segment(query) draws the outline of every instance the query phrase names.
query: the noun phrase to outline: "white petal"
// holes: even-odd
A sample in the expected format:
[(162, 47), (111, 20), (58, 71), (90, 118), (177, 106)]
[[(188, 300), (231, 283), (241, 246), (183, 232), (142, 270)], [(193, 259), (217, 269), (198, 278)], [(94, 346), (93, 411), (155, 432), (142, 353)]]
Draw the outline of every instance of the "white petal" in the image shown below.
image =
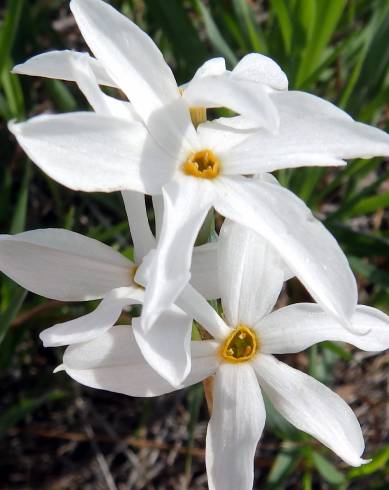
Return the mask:
[(55, 229), (40, 229), (21, 233), (13, 236), (7, 235), (0, 236), (0, 270), (27, 289), (43, 296), (64, 301), (80, 301), (101, 298), (114, 288), (132, 285), (131, 272), (133, 263), (111, 248), (98, 241), (67, 230)]
[(212, 243), (207, 243), (203, 245), (194, 247), (192, 259), (191, 276), (190, 282), (195, 289), (199, 291), (201, 295), (208, 299), (215, 299), (220, 298), (220, 290), (218, 280), (217, 267), (217, 255), (218, 245), (216, 241)]
[(226, 219), (221, 230), (219, 239), (218, 260), (219, 284), (224, 312), (227, 323), (232, 326), (243, 324), (251, 326), (272, 310), (280, 293), (284, 280), (284, 268), (279, 254), (274, 251), (270, 244), (259, 235), (248, 228)]
[(159, 146), (168, 154), (170, 154), (176, 163), (176, 167), (184, 162), (189, 154), (200, 149), (197, 134), (190, 117), (190, 113), (186, 104), (182, 97), (171, 103), (151, 114), (147, 122), (147, 129)]
[[(228, 155), (229, 151), (234, 151), (234, 148), (247, 139), (250, 135), (254, 134), (258, 130), (236, 127), (238, 128), (227, 126), (225, 121), (235, 120), (244, 121), (247, 123), (247, 119), (240, 116), (228, 118), (221, 118), (201, 124), (198, 128), (198, 136), (202, 147), (211, 149), (216, 154), (220, 157), (220, 155)], [(223, 173), (228, 172), (228, 168), (226, 168), (223, 161)]]
[[(66, 349), (64, 356), (62, 368), (66, 370), (67, 374), (77, 381), (85, 385), (96, 388), (121, 393), (132, 396), (156, 396), (176, 390), (169, 383), (160, 376), (147, 363), (143, 357), (135, 340), (131, 326), (114, 326), (105, 334), (91, 341), (71, 346)], [(197, 346), (193, 349), (192, 370), (186, 381), (185, 386), (196, 383), (207, 377), (214, 372), (217, 366), (217, 360), (213, 353), (212, 346), (205, 342), (201, 342), (202, 346)]]
[(129, 102), (122, 101), (109, 96), (104, 93), (99, 86), (90, 61), (92, 58), (88, 56), (83, 56), (79, 57), (74, 57), (69, 64), (73, 71), (73, 78), (93, 109), (99, 114), (121, 118), (125, 119), (132, 122), (139, 122), (140, 120)]
[(99, 0), (72, 0), (70, 4), (71, 9), (83, 36), (96, 57), (104, 66), (114, 81), (126, 94), (139, 114), (146, 121), (151, 113), (178, 98), (179, 92), (173, 75), (158, 48), (148, 35), (127, 18), (106, 3)]
[(122, 311), (123, 307), (133, 304), (138, 304), (143, 302), (143, 289), (131, 287), (129, 288), (118, 288), (113, 290), (105, 296), (95, 310), (88, 314), (67, 322), (61, 323), (44, 330), (40, 333), (40, 337), (45, 347), (51, 347), (74, 344), (91, 340), (103, 334), (115, 324)]
[(264, 131), (260, 131), (225, 154), (220, 155), (225, 165), (225, 173), (244, 174), (253, 174), (261, 172), (269, 172), (281, 168), (311, 165), (342, 165), (344, 159), (348, 159), (360, 157), (389, 156), (389, 136), (383, 131), (373, 127), (353, 121), (348, 115), (330, 103), (307, 93), (290, 91), (273, 93), (270, 97), (277, 107), (280, 117), (280, 125), (278, 134), (269, 135)]
[(87, 43), (96, 56), (106, 69), (119, 88), (126, 94), (136, 112), (147, 124), (149, 132), (163, 149), (176, 156), (178, 147), (192, 145), (196, 143), (196, 133), (190, 118), (190, 114), (187, 106), (181, 98), (175, 79), (158, 48), (148, 35), (127, 18), (106, 3), (99, 0), (72, 0), (70, 6), (79, 27)]
[(324, 385), (308, 375), (290, 367), (271, 356), (261, 353), (254, 361), (256, 372), (261, 386), (279, 413), (299, 429), (311, 435), (328, 447), (347, 463), (353, 466), (359, 466), (365, 462), (360, 458), (364, 449), (364, 442), (361, 428), (354, 413), (344, 400)]
[(213, 58), (208, 60), (201, 65), (197, 70), (192, 80), (205, 77), (210, 76), (221, 75), (226, 72), (226, 68), (225, 59), (221, 57), (216, 57), (218, 58)]
[(352, 344), (365, 351), (381, 351), (389, 348), (389, 317), (383, 312), (371, 307), (359, 305), (351, 319), (351, 324), (355, 330), (369, 332), (364, 335), (356, 335), (346, 330), (331, 317), (322, 311), (318, 305), (311, 303), (302, 303), (288, 306), (275, 311), (258, 323), (258, 330), (260, 338), (262, 351), (267, 353), (282, 354), (299, 352), (319, 342), (328, 340), (346, 342)]
[(117, 117), (121, 117), (135, 121), (140, 120), (129, 102), (116, 99), (105, 94), (99, 89), (98, 84), (106, 85), (115, 87), (115, 84), (99, 61), (92, 57), (87, 53), (82, 53), (66, 50), (61, 51), (54, 51), (37, 55), (31, 58), (24, 63), (14, 67), (13, 72), (15, 73), (39, 76), (76, 82), (95, 111), (100, 113), (113, 115)]
[(268, 57), (258, 53), (250, 53), (242, 58), (233, 70), (232, 73), (232, 77), (238, 79), (266, 85), (277, 90), (287, 90), (288, 86), (288, 79), (277, 63)]
[(155, 247), (155, 239), (151, 231), (147, 216), (146, 204), (144, 195), (133, 191), (123, 191), (122, 195), (129, 223), (131, 235), (134, 245), (136, 263), (140, 263), (143, 258), (149, 251)]
[(254, 474), (254, 455), (265, 424), (265, 410), (262, 395), (253, 369), (249, 363), (241, 364), (222, 364), (217, 371), (214, 382), (213, 397), (213, 409), (207, 432), (206, 443), (206, 462), (209, 486), (210, 490), (252, 490)]
[(164, 206), (163, 226), (154, 257), (150, 266), (142, 315), (143, 328), (147, 330), (163, 311), (172, 305), (185, 286), (189, 282), (190, 276), (191, 261), (194, 243), (200, 228), (210, 207), (213, 196), (213, 185), (205, 179), (200, 179), (188, 177), (183, 177), (171, 182), (163, 188)]
[(228, 74), (224, 76), (210, 76), (193, 80), (189, 84), (184, 93), (184, 97), (189, 106), (226, 107), (244, 116), (267, 130), (274, 132), (278, 130), (279, 120), (277, 110), (262, 85), (235, 79)]
[(75, 81), (73, 63), (75, 59), (83, 58), (87, 59), (99, 84), (113, 87), (117, 86), (100, 62), (86, 53), (67, 50), (62, 51), (52, 51), (34, 56), (23, 63), (15, 66), (12, 71), (14, 73), (35, 76), (71, 81)]
[(130, 189), (145, 193), (159, 193), (163, 184), (171, 177), (174, 170), (172, 159), (153, 143), (146, 130), (141, 124), (128, 122), (121, 119), (84, 112), (50, 116), (37, 116), (24, 123), (9, 125), (11, 130), (26, 153), (37, 165), (51, 177), (67, 187), (76, 190), (110, 192), (108, 191)]
[(136, 341), (145, 359), (156, 372), (169, 382), (172, 386), (179, 387), (188, 375), (191, 369), (190, 345), (192, 328), (192, 318), (187, 315), (177, 307), (173, 306), (170, 309), (163, 312), (149, 330), (143, 330), (141, 321), (138, 317), (133, 320), (133, 329)]
[(357, 301), (357, 292), (355, 280), (344, 254), (334, 238), (319, 221), (315, 219), (306, 205), (290, 191), (279, 185), (261, 180), (238, 178), (221, 178), (216, 181), (219, 188), (218, 201), (215, 207), (221, 214), (239, 223), (252, 229), (269, 241), (323, 309), (336, 317), (350, 329), (349, 320), (354, 312)]
[(203, 297), (192, 286), (188, 285), (184, 289), (176, 301), (176, 304), (192, 317), (216, 339), (223, 341), (231, 332), (231, 328), (227, 326), (223, 319), (221, 317)]

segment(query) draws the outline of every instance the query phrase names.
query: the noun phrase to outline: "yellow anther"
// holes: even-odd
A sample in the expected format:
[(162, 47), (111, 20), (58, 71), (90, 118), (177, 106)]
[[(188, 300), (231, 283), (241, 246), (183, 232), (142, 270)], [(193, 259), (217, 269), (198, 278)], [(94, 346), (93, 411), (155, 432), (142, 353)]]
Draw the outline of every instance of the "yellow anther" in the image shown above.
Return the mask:
[[(207, 114), (206, 107), (200, 106), (196, 107), (190, 107), (189, 109), (192, 122), (195, 128), (197, 128), (199, 124), (201, 124), (207, 121)], [(181, 96), (182, 94), (183, 96), (184, 91), (183, 87), (178, 89)]]
[(208, 179), (212, 179), (216, 178), (219, 174), (220, 170), (220, 161), (211, 150), (206, 149), (197, 152), (191, 153), (187, 159), (182, 165), (182, 169), (185, 174), (200, 178)]
[(190, 114), (192, 122), (195, 128), (196, 128), (201, 124), (207, 121), (207, 112), (205, 107), (198, 106), (200, 107), (190, 107)]
[(251, 360), (257, 352), (259, 347), (259, 342), (256, 334), (252, 329), (245, 325), (238, 325), (231, 333), (224, 342), (220, 350), (220, 354), (223, 360), (233, 363), (245, 362)]

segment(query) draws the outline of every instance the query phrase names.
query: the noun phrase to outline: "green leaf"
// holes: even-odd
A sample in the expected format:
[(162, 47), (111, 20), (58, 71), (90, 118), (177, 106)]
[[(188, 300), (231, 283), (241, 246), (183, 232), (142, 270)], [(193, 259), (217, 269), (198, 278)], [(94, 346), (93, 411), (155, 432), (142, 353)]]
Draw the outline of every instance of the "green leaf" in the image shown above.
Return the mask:
[(265, 53), (267, 52), (267, 50), (264, 38), (259, 26), (255, 21), (252, 8), (246, 0), (232, 0), (234, 9), (240, 25), (242, 30), (245, 34), (251, 45), (250, 51)]
[(24, 98), (18, 76), (10, 73), (12, 63), (8, 59), (4, 65), (3, 71), (1, 74), (1, 83), (6, 97), (5, 102), (7, 107), (2, 111), (6, 113), (7, 119), (23, 119), (25, 114)]
[(338, 470), (330, 461), (325, 458), (320, 454), (314, 451), (313, 451), (311, 456), (313, 464), (320, 474), (325, 480), (331, 484), (335, 485), (339, 485), (345, 481), (345, 475)]
[(380, 287), (389, 293), (389, 274), (384, 271), (379, 269), (373, 265), (367, 262), (362, 259), (357, 257), (349, 256), (348, 258), (351, 266), (354, 271), (368, 279), (372, 283)]
[(225, 57), (228, 62), (233, 66), (237, 63), (237, 58), (223, 37), (215, 22), (209, 9), (205, 5), (202, 0), (197, 0), (196, 3), (204, 21), (206, 31), (209, 39), (217, 53)]
[(172, 49), (175, 52), (180, 64), (182, 65), (181, 71), (186, 79), (192, 75), (195, 68), (207, 59), (207, 52), (198, 34), (188, 16), (182, 3), (178, 0), (170, 0), (167, 2), (164, 0), (146, 0), (149, 12), (167, 35), (171, 41)]
[[(14, 283), (8, 280), (4, 280), (2, 287), (2, 296), (4, 300), (4, 290), (6, 289), (8, 294), (10, 298), (9, 304), (5, 308), (0, 314), (0, 344), (2, 343), (10, 327), (12, 322), (18, 313), (24, 301), (27, 294), (27, 291)], [(4, 306), (2, 303), (2, 309)]]
[(11, 223), (10, 232), (12, 234), (16, 234), (21, 232), (25, 230), (26, 217), (28, 206), (29, 184), (32, 171), (31, 171), (31, 163), (27, 161), (25, 171), (19, 193)]
[(389, 257), (389, 251), (388, 240), (372, 235), (352, 230), (346, 226), (339, 223), (328, 223), (324, 223), (330, 232), (334, 234), (337, 240), (341, 242), (342, 247), (347, 255), (353, 255), (362, 257), (366, 257), (366, 251), (368, 250), (370, 256), (377, 255), (375, 256)]
[(352, 479), (358, 477), (365, 475), (369, 475), (374, 473), (379, 470), (384, 470), (389, 461), (389, 445), (387, 445), (383, 448), (373, 457), (371, 462), (363, 465), (359, 467), (350, 469), (347, 474), (348, 478)]
[[(331, 3), (326, 0), (318, 0), (311, 2), (308, 0), (299, 4), (303, 11), (302, 13), (307, 34), (307, 45), (306, 45), (296, 79), (296, 86), (301, 87), (310, 75), (322, 62), (324, 52), (330, 40), (339, 21), (345, 6), (346, 0), (331, 0)], [(310, 9), (305, 8), (309, 5)]]
[(301, 439), (301, 433), (297, 429), (278, 413), (269, 399), (264, 393), (263, 395), (266, 411), (266, 426), (270, 428), (275, 434), (282, 438), (292, 440), (297, 440), (297, 441)]
[(389, 206), (389, 192), (384, 193), (373, 196), (370, 196), (360, 200), (356, 203), (354, 205), (346, 215), (347, 217), (351, 217), (368, 214), (374, 212), (379, 209), (384, 209)]
[(5, 17), (1, 25), (0, 32), (0, 73), (2, 73), (6, 63), (9, 58), (14, 41), (16, 35), (24, 4), (24, 0), (9, 0), (7, 3), (7, 7), (5, 11)]
[(325, 341), (320, 344), (322, 348), (326, 349), (333, 353), (338, 357), (346, 361), (351, 361), (352, 359), (352, 354), (338, 344), (331, 341)]
[(51, 99), (55, 102), (56, 106), (60, 112), (68, 112), (75, 111), (78, 106), (77, 102), (75, 98), (65, 83), (60, 80), (56, 80), (46, 79), (44, 82)]
[(275, 14), (277, 18), (281, 33), (284, 45), (284, 48), (287, 55), (291, 52), (292, 44), (293, 26), (293, 22), (289, 8), (289, 4), (284, 0), (271, 0), (271, 7)]
[(265, 486), (265, 490), (280, 490), (285, 481), (301, 461), (301, 455), (292, 443), (284, 442), (273, 463), (267, 478), (267, 481)]

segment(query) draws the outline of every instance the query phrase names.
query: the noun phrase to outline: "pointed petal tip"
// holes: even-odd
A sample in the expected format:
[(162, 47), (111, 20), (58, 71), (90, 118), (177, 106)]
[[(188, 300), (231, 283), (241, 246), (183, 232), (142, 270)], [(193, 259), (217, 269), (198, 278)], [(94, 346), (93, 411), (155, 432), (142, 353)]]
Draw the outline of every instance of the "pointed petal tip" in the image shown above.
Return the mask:
[(53, 374), (57, 373), (61, 371), (65, 371), (66, 369), (64, 364), (60, 364), (60, 365), (56, 367), (53, 371)]
[(346, 463), (353, 467), (359, 467), (366, 464), (370, 463), (373, 460), (371, 459), (365, 459), (358, 457), (352, 460), (346, 461)]

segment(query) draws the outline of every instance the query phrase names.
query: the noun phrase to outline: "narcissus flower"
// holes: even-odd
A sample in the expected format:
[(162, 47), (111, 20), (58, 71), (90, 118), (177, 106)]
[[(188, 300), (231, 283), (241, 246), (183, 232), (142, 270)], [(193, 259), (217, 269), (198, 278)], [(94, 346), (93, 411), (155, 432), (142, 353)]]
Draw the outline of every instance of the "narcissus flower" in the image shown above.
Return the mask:
[[(96, 191), (132, 190), (148, 194), (163, 194), (164, 216), (160, 240), (147, 274), (149, 278), (142, 315), (142, 328), (147, 332), (156, 320), (175, 300), (188, 282), (193, 243), (206, 214), (212, 206), (222, 215), (251, 228), (269, 241), (283, 257), (292, 271), (300, 278), (313, 297), (323, 308), (349, 328), (357, 297), (355, 281), (345, 258), (335, 240), (313, 216), (305, 204), (285, 188), (268, 181), (266, 172), (303, 165), (344, 165), (343, 159), (364, 156), (389, 155), (389, 137), (382, 131), (354, 121), (345, 113), (328, 102), (306, 93), (287, 91), (285, 77), (270, 59), (253, 54), (245, 57), (232, 72), (227, 72), (219, 59), (204, 66), (182, 93), (158, 49), (148, 36), (122, 15), (101, 0), (71, 0), (71, 9), (85, 39), (96, 58), (68, 55), (60, 69), (50, 62), (50, 54), (18, 67), (17, 72), (33, 73), (38, 65), (50, 77), (63, 70), (62, 78), (76, 80), (98, 113), (75, 113), (51, 116), (39, 116), (21, 124), (12, 124), (10, 128), (30, 158), (54, 179), (73, 189)], [(199, 120), (192, 122), (190, 104), (209, 106), (225, 105), (242, 114), (236, 118), (200, 124)], [(129, 98), (130, 104), (99, 94), (97, 81), (117, 86)], [(75, 59), (84, 60), (84, 72), (75, 76), (71, 68)], [(246, 174), (260, 174), (264, 177), (253, 182)]]
[[(360, 426), (352, 410), (339, 396), (315, 379), (279, 361), (273, 354), (295, 353), (318, 342), (326, 340), (349, 342), (366, 351), (381, 351), (389, 346), (389, 318), (374, 308), (359, 305), (350, 320), (356, 329), (369, 329), (369, 333), (363, 336), (353, 334), (345, 329), (317, 305), (309, 303), (291, 305), (271, 313), (287, 272), (278, 254), (256, 234), (246, 228), (226, 222), (223, 226), (219, 243), (219, 277), (224, 315), (223, 320), (194, 289), (186, 288), (180, 302), (182, 308), (208, 330), (215, 340), (192, 342), (192, 370), (182, 386), (187, 386), (214, 374), (212, 415), (208, 426), (206, 442), (206, 461), (210, 490), (251, 490), (253, 483), (253, 457), (264, 427), (266, 415), (261, 390), (265, 392), (281, 415), (298, 428), (316, 438), (331, 449), (349, 465), (358, 466), (365, 462), (361, 457), (364, 449), (364, 442)], [(63, 363), (57, 370), (65, 370), (72, 378), (88, 386), (136, 396), (154, 396), (172, 391), (172, 387), (152, 370), (143, 358), (134, 340), (132, 326), (116, 326), (105, 334), (89, 342), (68, 347), (64, 354)]]
[[(40, 335), (45, 346), (51, 347), (88, 341), (102, 335), (116, 323), (123, 309), (131, 305), (144, 303), (144, 289), (135, 280), (137, 269), (147, 255), (155, 246), (156, 241), (150, 230), (143, 195), (128, 191), (123, 195), (128, 213), (132, 238), (134, 243), (135, 262), (131, 261), (107, 245), (74, 232), (60, 229), (45, 229), (29, 231), (14, 235), (0, 235), (0, 270), (27, 289), (42, 296), (63, 301), (84, 301), (98, 299), (103, 299), (95, 310), (88, 314), (44, 330)], [(154, 367), (173, 384), (178, 385), (190, 370), (190, 343), (192, 319), (174, 306), (163, 312), (153, 329), (145, 333), (134, 320), (135, 335), (144, 355)], [(216, 242), (194, 248), (192, 282), (209, 299), (218, 298)], [(157, 214), (157, 229), (160, 223)]]

